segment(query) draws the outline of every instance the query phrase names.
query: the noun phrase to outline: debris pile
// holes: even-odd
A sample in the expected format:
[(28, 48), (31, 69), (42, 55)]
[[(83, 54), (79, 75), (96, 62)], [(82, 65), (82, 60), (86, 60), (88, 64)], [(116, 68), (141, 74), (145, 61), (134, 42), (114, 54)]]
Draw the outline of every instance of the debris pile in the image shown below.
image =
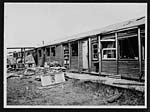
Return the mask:
[(35, 80), (41, 81), (42, 86), (47, 86), (53, 84), (60, 83), (65, 81), (64, 72), (63, 73), (64, 68), (62, 67), (52, 67), (48, 68), (42, 67), (37, 67), (36, 71), (36, 75)]
[(27, 68), (24, 73), (25, 76), (30, 76), (35, 75), (36, 68)]
[(39, 81), (41, 81), (41, 85), (43, 86), (47, 86), (56, 84), (60, 83), (65, 82), (65, 76), (64, 76), (66, 69), (65, 67), (61, 67), (59, 63), (57, 61), (53, 61), (53, 62), (46, 63), (44, 67), (26, 67), (25, 70), (22, 70), (22, 74), (20, 75), (19, 75), (16, 73), (11, 73), (11, 74), (9, 73), (7, 77), (7, 78), (11, 78), (13, 77), (17, 78), (22, 77), (19, 79), (27, 79), (32, 77), (33, 78), (34, 76), (34, 80)]
[(50, 66), (48, 67), (61, 67), (61, 65), (57, 62), (59, 61), (52, 61), (54, 62), (50, 62), (46, 63)]

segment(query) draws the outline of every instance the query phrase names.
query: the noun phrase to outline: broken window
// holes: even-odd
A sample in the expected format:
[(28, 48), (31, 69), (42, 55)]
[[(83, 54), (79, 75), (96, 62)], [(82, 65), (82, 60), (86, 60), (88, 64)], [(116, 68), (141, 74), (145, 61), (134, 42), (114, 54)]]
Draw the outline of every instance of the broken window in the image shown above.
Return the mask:
[(46, 48), (46, 55), (49, 56), (50, 56), (50, 48)]
[(18, 55), (18, 57), (22, 57), (22, 52), (19, 52)]
[(56, 55), (55, 51), (55, 47), (51, 47), (51, 56), (55, 56)]
[(19, 57), (18, 56), (18, 55), (15, 51), (13, 54), (14, 59), (15, 58)]
[(70, 45), (66, 44), (64, 46), (64, 64), (66, 68), (68, 68), (67, 65), (69, 65), (69, 46)]
[(115, 34), (113, 33), (114, 34), (110, 34), (102, 35), (101, 43), (102, 51), (102, 59), (116, 59), (116, 47)]
[(39, 52), (39, 57), (43, 56), (42, 55), (41, 50), (37, 51)]
[(71, 45), (72, 56), (78, 56), (78, 43), (77, 42), (72, 44)]
[(119, 58), (122, 59), (138, 59), (138, 37), (133, 37), (131, 38), (127, 38), (119, 40), (119, 52), (120, 50)]
[(97, 60), (98, 58), (98, 44), (96, 43), (94, 44), (92, 44), (92, 58), (93, 60)]
[(98, 60), (98, 38), (97, 37), (93, 37), (92, 39), (91, 37), (92, 50), (92, 60)]
[[(137, 29), (135, 30), (136, 29), (128, 31), (120, 32), (118, 33), (118, 37), (119, 47), (118, 45), (119, 53), (119, 59), (138, 59), (138, 42)], [(127, 35), (128, 33), (128, 37)]]

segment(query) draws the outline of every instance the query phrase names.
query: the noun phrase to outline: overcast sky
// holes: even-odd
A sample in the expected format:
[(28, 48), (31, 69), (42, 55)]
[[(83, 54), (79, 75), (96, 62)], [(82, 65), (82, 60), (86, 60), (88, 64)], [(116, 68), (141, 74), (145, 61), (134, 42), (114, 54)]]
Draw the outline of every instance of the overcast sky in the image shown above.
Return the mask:
[(65, 4), (39, 3), (5, 3), (4, 10), (4, 37), (6, 40), (6, 44), (5, 42), (6, 47), (23, 46), (35, 46), (42, 45), (42, 41), (46, 42), (45, 43), (49, 42), (75, 34), (81, 33), (95, 29), (98, 29), (103, 27), (109, 25), (131, 19), (143, 16), (145, 16), (146, 12), (147, 9), (146, 4), (139, 3), (135, 4), (134, 3), (126, 4), (125, 3), (119, 4), (111, 3), (113, 4), (104, 3), (106, 4), (99, 3), (89, 4), (91, 3), (85, 4), (81, 3), (75, 4), (68, 4), (70, 3)]

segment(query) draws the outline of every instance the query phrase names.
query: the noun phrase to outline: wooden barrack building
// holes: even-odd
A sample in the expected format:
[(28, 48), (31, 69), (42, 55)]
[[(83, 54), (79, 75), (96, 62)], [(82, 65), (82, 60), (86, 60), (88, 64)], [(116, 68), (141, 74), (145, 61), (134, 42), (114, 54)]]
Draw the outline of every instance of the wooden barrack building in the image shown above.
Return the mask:
[(99, 29), (88, 32), (75, 35), (66, 38), (61, 40), (55, 41), (53, 43), (39, 47), (35, 48), (36, 49), (31, 50), (35, 58), (35, 63), (36, 61), (37, 66), (43, 66), (43, 62), (47, 62), (58, 61), (60, 65), (64, 66), (70, 71), (74, 71), (82, 73), (91, 73), (101, 75), (106, 75), (111, 74), (111, 76), (121, 76), (121, 78), (136, 79), (144, 79), (144, 75), (145, 55), (145, 17), (141, 17), (116, 24), (112, 25)]

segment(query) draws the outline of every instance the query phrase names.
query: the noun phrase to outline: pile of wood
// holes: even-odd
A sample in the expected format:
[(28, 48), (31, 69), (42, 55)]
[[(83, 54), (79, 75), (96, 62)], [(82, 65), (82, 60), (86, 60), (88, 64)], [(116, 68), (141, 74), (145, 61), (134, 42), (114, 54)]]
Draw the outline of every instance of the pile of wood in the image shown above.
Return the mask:
[(36, 74), (35, 80), (41, 81), (41, 85), (44, 86), (48, 86), (53, 84), (65, 82), (65, 78), (64, 74), (66, 73), (63, 72), (64, 68), (62, 67), (37, 67), (35, 72)]

